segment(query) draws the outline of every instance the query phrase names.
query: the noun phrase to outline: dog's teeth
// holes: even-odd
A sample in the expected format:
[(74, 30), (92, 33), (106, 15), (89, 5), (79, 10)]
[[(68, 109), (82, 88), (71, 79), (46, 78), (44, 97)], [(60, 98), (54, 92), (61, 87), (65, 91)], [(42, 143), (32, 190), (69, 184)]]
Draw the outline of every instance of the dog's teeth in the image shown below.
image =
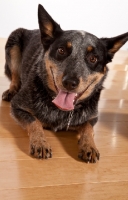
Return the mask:
[(75, 97), (77, 97), (78, 94), (76, 93)]

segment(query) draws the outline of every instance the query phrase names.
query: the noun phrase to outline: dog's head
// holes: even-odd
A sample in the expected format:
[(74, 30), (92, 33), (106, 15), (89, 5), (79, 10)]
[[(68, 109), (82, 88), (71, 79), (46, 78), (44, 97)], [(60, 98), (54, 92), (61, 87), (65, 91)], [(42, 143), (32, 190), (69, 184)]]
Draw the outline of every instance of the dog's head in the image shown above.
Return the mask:
[(41, 5), (39, 5), (38, 14), (39, 24), (41, 36), (41, 40), (44, 48), (44, 62), (46, 67), (47, 75), (47, 83), (49, 88), (56, 93), (56, 97), (53, 101), (60, 109), (65, 110), (74, 110), (74, 105), (87, 98), (94, 92), (99, 85), (101, 85), (107, 72), (106, 64), (112, 61), (113, 56), (128, 39), (128, 33), (112, 38), (102, 38), (100, 39), (93, 35), (87, 32), (83, 31), (63, 31), (60, 27), (51, 17)]

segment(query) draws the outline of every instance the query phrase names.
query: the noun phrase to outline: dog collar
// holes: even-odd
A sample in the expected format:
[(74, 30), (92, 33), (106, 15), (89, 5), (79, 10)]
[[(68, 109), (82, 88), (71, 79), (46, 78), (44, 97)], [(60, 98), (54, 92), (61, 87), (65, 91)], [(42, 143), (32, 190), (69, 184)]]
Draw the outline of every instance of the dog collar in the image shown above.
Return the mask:
[(67, 131), (68, 131), (70, 125), (73, 115), (74, 110), (72, 110), (71, 112), (70, 110), (69, 116), (67, 122), (66, 132)]

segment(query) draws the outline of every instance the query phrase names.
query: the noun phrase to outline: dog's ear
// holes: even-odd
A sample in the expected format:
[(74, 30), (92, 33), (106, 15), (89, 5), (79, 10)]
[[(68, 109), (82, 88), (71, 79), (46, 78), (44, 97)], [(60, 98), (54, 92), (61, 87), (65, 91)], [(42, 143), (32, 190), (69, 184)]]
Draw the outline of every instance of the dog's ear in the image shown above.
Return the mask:
[(47, 12), (42, 5), (39, 4), (38, 9), (38, 19), (40, 30), (41, 36), (41, 40), (43, 45), (45, 49), (49, 49), (48, 48), (53, 42), (56, 38), (57, 37), (62, 33), (62, 29), (60, 27), (52, 18)]
[(108, 62), (111, 62), (114, 55), (128, 40), (128, 31), (127, 33), (111, 38), (101, 38), (101, 40), (105, 46), (107, 50), (108, 60)]

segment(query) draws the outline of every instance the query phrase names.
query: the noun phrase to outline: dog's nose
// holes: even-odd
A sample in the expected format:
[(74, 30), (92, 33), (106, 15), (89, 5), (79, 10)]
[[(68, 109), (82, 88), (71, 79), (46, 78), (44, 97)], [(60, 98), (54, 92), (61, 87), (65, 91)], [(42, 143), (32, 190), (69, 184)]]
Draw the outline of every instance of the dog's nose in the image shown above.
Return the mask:
[(79, 79), (75, 77), (76, 78), (71, 78), (64, 76), (62, 80), (62, 83), (64, 87), (68, 90), (72, 90), (76, 88), (79, 84)]

